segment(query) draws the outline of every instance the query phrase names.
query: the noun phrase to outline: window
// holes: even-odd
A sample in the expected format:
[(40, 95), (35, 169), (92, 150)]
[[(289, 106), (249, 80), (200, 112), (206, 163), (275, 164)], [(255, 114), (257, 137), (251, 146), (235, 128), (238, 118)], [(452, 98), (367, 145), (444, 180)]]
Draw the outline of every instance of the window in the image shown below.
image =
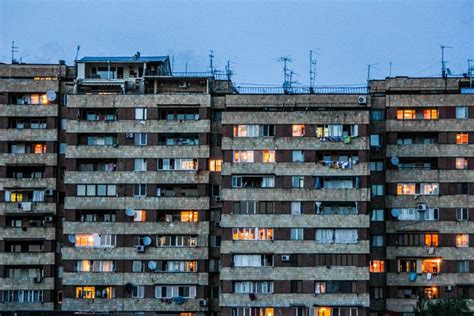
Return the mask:
[(424, 238), (424, 246), (429, 247), (438, 247), (439, 245), (439, 234), (437, 233), (425, 233)]
[(137, 158), (139, 159), (134, 159), (134, 171), (146, 171), (147, 169), (147, 163), (146, 159), (142, 158)]
[(115, 247), (116, 241), (116, 236), (114, 235), (109, 235), (89, 234), (79, 234), (75, 235), (75, 247), (91, 247), (95, 248), (110, 247)]
[(158, 285), (156, 286), (155, 287), (155, 298), (171, 298), (175, 297), (180, 296), (184, 298), (195, 298), (196, 296), (196, 286), (174, 285)]
[(384, 110), (380, 109), (375, 109), (377, 110), (371, 110), (370, 113), (370, 117), (372, 121), (383, 121), (384, 119)]
[(382, 287), (372, 287), (371, 298), (374, 299), (383, 299), (384, 297), (384, 288)]
[(384, 185), (371, 185), (371, 195), (374, 196), (383, 196), (384, 194)]
[(369, 265), (369, 272), (374, 273), (380, 273), (385, 272), (385, 265), (384, 260), (370, 260)]
[(273, 228), (233, 228), (233, 240), (273, 240)]
[(383, 247), (384, 245), (384, 236), (382, 235), (372, 235), (371, 238), (371, 246), (374, 247)]
[(300, 202), (293, 202), (295, 201), (291, 202), (291, 214), (293, 215), (297, 215), (302, 214), (302, 203)]
[(109, 299), (114, 298), (115, 294), (114, 288), (110, 286), (77, 286), (76, 289), (76, 298), (87, 299), (91, 299), (100, 298)]
[(423, 119), (428, 120), (432, 120), (439, 119), (439, 114), (437, 109), (424, 109), (423, 112)]
[(236, 125), (238, 126), (234, 126), (233, 132), (233, 136), (236, 137), (258, 137), (259, 135), (259, 126), (257, 125)]
[(370, 146), (373, 147), (380, 147), (381, 145), (381, 139), (379, 134), (371, 134), (370, 137)]
[(405, 184), (401, 183), (403, 184), (397, 184), (397, 195), (414, 195), (416, 190), (416, 185), (413, 183)]
[(135, 108), (135, 120), (146, 120), (147, 118), (147, 109), (145, 108)]
[(455, 111), (456, 119), (467, 119), (468, 117), (468, 107), (464, 106), (457, 106)]
[(47, 152), (47, 148), (45, 144), (34, 144), (33, 147), (33, 153), (38, 154), (42, 154)]
[(253, 163), (254, 161), (254, 151), (249, 151), (234, 151), (233, 162), (238, 163)]
[(174, 159), (165, 158), (161, 159), (158, 159), (158, 170), (197, 170), (198, 166), (197, 159), (176, 158)]
[(304, 188), (304, 176), (292, 176), (291, 181), (291, 187), (294, 188)]
[(469, 273), (470, 269), (469, 268), (469, 260), (460, 260), (462, 261), (458, 261), (458, 272), (461, 273)]
[(133, 285), (132, 290), (132, 298), (144, 298), (145, 288), (143, 285)]
[(384, 219), (384, 210), (382, 209), (375, 209), (371, 211), (371, 221), (383, 221)]
[(144, 272), (145, 270), (145, 263), (143, 261), (139, 261), (136, 260), (132, 261), (132, 272)]
[(198, 212), (196, 211), (181, 211), (180, 216), (180, 221), (183, 222), (197, 222), (198, 220)]
[(466, 221), (468, 220), (468, 216), (469, 212), (467, 208), (458, 208), (456, 211), (456, 219), (459, 221)]
[(292, 136), (295, 137), (301, 137), (305, 135), (305, 125), (303, 124), (295, 124), (297, 125), (292, 125)]
[(384, 169), (384, 165), (383, 161), (373, 161), (369, 163), (370, 172), (371, 171), (383, 171)]
[(455, 161), (455, 168), (457, 169), (464, 170), (468, 169), (468, 162), (467, 158), (456, 158)]
[(397, 110), (397, 120), (409, 120), (416, 119), (416, 110), (414, 109), (403, 109), (401, 110)]
[(3, 293), (3, 302), (8, 302), (29, 303), (42, 303), (43, 301), (43, 291), (41, 290), (4, 290)]
[(66, 154), (67, 144), (65, 143), (60, 143), (59, 146), (59, 154)]
[(292, 162), (304, 162), (304, 151), (300, 150), (296, 150), (292, 151)]
[(468, 144), (468, 133), (457, 133), (456, 136), (456, 144)]
[(234, 293), (244, 293), (265, 294), (269, 294), (273, 293), (273, 282), (269, 281), (235, 281), (234, 284)]
[(438, 195), (439, 193), (439, 184), (437, 183), (421, 183), (420, 186), (420, 194), (423, 195)]
[(133, 221), (136, 222), (145, 222), (146, 220), (146, 210), (135, 210), (133, 217)]
[(76, 188), (77, 192), (77, 196), (116, 196), (116, 185), (114, 184), (78, 184)]
[(184, 235), (158, 235), (157, 238), (157, 247), (197, 247), (197, 238), (196, 236)]
[(456, 237), (456, 247), (469, 247), (469, 235), (467, 234), (457, 234)]
[(259, 255), (261, 254), (253, 255), (242, 255), (238, 254), (240, 255), (234, 255), (233, 258), (233, 266), (236, 267), (258, 267), (273, 266), (273, 259), (272, 255)]
[(145, 184), (134, 184), (134, 197), (146, 197), (147, 193), (147, 185)]
[(221, 172), (222, 168), (222, 160), (216, 159), (213, 159), (209, 160), (209, 170), (212, 171)]
[(211, 190), (211, 196), (215, 198), (219, 198), (220, 196), (220, 187), (221, 189), (220, 185), (212, 185)]
[(137, 145), (147, 145), (147, 134), (145, 133), (135, 133), (134, 136), (134, 144)]
[(336, 229), (328, 228), (330, 229), (324, 228), (326, 229), (316, 229), (315, 237), (316, 243), (323, 244), (333, 244), (331, 243), (341, 244), (358, 243), (358, 234), (357, 229)]
[(271, 163), (275, 162), (275, 151), (273, 150), (263, 150), (263, 162), (266, 163)]
[(304, 232), (303, 228), (291, 228), (291, 240), (303, 240), (304, 238), (303, 236)]
[(322, 282), (317, 281), (316, 283), (315, 281), (315, 294), (322, 294), (326, 293), (326, 282), (322, 281)]

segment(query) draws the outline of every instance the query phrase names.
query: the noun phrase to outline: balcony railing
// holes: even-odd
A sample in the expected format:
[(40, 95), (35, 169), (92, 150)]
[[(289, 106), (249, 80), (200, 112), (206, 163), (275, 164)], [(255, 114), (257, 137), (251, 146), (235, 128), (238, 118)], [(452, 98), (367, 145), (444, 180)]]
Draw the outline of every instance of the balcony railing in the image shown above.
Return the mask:
[(306, 87), (291, 87), (287, 88), (279, 87), (243, 87), (237, 86), (234, 91), (238, 94), (367, 94), (368, 92), (367, 87)]

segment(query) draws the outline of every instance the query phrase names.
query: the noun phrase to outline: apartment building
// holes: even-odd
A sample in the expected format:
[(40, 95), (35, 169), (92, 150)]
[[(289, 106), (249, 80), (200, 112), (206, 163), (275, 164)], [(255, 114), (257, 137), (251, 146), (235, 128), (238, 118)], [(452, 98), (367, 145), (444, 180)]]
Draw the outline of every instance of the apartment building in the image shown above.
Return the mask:
[(58, 140), (63, 137), (60, 116), (63, 96), (67, 89), (64, 84), (69, 78), (74, 78), (73, 69), (61, 61), (57, 64), (0, 64), (0, 233), (0, 284), (1, 296), (0, 313), (8, 311), (34, 311), (47, 313), (57, 308), (57, 296), (61, 289), (61, 261), (57, 250), (62, 238), (57, 229), (60, 228), (64, 195), (60, 182), (60, 172), (63, 161), (60, 157), (64, 152), (64, 147), (60, 145)]
[(180, 316), (218, 315), (247, 316), (411, 316), (419, 292), (431, 298), (466, 298), (474, 311), (473, 205), (474, 179), (474, 97), (469, 78), (417, 78), (399, 77), (370, 81), (370, 88), (270, 89), (233, 87), (229, 78), (207, 73), (173, 73), (167, 56), (142, 56), (138, 53), (129, 57), (83, 57), (72, 68), (63, 64), (0, 64), (0, 314), (26, 312), (36, 315), (87, 313), (105, 313)]
[(242, 316), (305, 315), (329, 316), (336, 315), (366, 315), (369, 308), (369, 226), (368, 203), (370, 199), (368, 184), (369, 114), (366, 97), (357, 94), (339, 95), (226, 95), (226, 111), (222, 115), (223, 134), (222, 145), (224, 160), (222, 171), (223, 185), (221, 198), (223, 202), (221, 223), (222, 230), (221, 257), (221, 289), (220, 302), (222, 315)]
[(474, 243), (473, 227), (474, 159), (474, 97), (467, 78), (434, 78), (418, 79), (402, 77), (371, 82), (372, 106), (385, 105), (385, 134), (375, 133), (374, 140), (381, 134), (380, 144), (386, 147), (385, 155), (386, 207), (385, 218), (374, 215), (374, 219), (385, 219), (385, 240), (380, 239), (380, 245), (386, 249), (384, 268), (378, 269), (381, 275), (386, 274), (386, 291), (377, 294), (386, 301), (386, 310), (395, 315), (410, 316), (420, 292), (432, 299), (445, 298), (467, 298), (472, 309), (474, 293), (474, 262), (472, 254)]

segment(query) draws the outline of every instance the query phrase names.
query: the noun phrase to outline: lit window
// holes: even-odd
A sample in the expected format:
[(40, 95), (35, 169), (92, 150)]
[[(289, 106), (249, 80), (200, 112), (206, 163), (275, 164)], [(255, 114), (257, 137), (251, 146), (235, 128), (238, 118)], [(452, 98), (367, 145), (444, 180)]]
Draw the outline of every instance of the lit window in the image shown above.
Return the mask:
[(409, 183), (411, 184), (397, 184), (397, 195), (413, 195), (415, 194), (416, 186), (414, 183)]
[(468, 169), (468, 160), (465, 158), (456, 158), (455, 163), (455, 168), (458, 169), (463, 170)]
[(258, 137), (259, 135), (259, 125), (238, 125), (233, 127), (233, 136), (236, 137)]
[(457, 133), (456, 136), (456, 144), (468, 144), (469, 138), (467, 133)]
[(209, 167), (210, 171), (215, 171), (220, 172), (222, 169), (222, 160), (216, 159), (211, 159), (209, 162)]
[(133, 221), (138, 222), (145, 222), (146, 220), (146, 211), (144, 210), (135, 210), (133, 218)]
[(46, 145), (40, 144), (35, 144), (33, 148), (33, 152), (36, 154), (39, 154), (46, 153)]
[(412, 109), (406, 109), (404, 110), (397, 110), (397, 120), (409, 120), (416, 119), (416, 110)]
[(425, 273), (431, 273), (436, 274), (440, 272), (441, 260), (442, 259), (426, 259), (422, 261), (422, 272)]
[(305, 135), (305, 125), (303, 124), (298, 124), (296, 125), (292, 125), (292, 136), (295, 137), (301, 137)]
[(376, 273), (380, 273), (385, 272), (385, 267), (384, 260), (371, 260), (369, 264), (369, 272)]
[(456, 247), (468, 247), (469, 245), (469, 235), (467, 234), (457, 234), (456, 237)]
[(424, 246), (429, 247), (438, 247), (439, 245), (439, 235), (436, 233), (428, 233), (426, 234), (425, 235), (424, 242)]
[(424, 292), (428, 299), (435, 299), (439, 298), (439, 291), (437, 287), (429, 287), (424, 289)]
[(439, 193), (439, 184), (437, 183), (421, 183), (420, 186), (420, 194), (425, 195), (438, 195)]
[(250, 151), (234, 151), (234, 162), (239, 163), (253, 163), (254, 161), (254, 151), (248, 150)]
[(456, 119), (467, 119), (468, 117), (468, 107), (464, 106), (457, 106), (456, 109), (455, 116), (456, 114)]
[(198, 220), (198, 212), (196, 211), (182, 211), (180, 215), (180, 218), (181, 222), (197, 222)]
[(76, 298), (90, 299), (94, 299), (95, 297), (95, 287), (76, 287)]
[(439, 114), (437, 109), (424, 109), (423, 112), (423, 119), (428, 120), (434, 120), (439, 118)]
[(233, 231), (233, 240), (273, 240), (273, 229), (271, 228), (234, 228)]
[(273, 150), (264, 150), (263, 153), (263, 162), (266, 163), (271, 163), (275, 162), (275, 151)]
[(315, 307), (315, 316), (331, 316), (331, 312), (332, 308), (328, 307)]
[(77, 234), (75, 237), (75, 246), (78, 247), (93, 247), (94, 245), (94, 234)]

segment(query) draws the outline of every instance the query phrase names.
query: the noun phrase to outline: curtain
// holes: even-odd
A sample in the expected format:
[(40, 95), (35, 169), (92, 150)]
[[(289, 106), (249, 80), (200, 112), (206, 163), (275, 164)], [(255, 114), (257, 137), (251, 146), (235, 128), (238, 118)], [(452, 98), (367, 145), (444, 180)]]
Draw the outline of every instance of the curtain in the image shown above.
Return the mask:
[(335, 243), (357, 243), (358, 239), (358, 236), (357, 229), (335, 229)]
[(33, 202), (43, 202), (44, 200), (44, 193), (46, 192), (42, 191), (33, 191)]
[(11, 200), (11, 191), (5, 191), (5, 202), (10, 202)]
[(319, 243), (324, 244), (333, 243), (334, 239), (334, 229), (317, 229), (316, 232), (316, 242)]

